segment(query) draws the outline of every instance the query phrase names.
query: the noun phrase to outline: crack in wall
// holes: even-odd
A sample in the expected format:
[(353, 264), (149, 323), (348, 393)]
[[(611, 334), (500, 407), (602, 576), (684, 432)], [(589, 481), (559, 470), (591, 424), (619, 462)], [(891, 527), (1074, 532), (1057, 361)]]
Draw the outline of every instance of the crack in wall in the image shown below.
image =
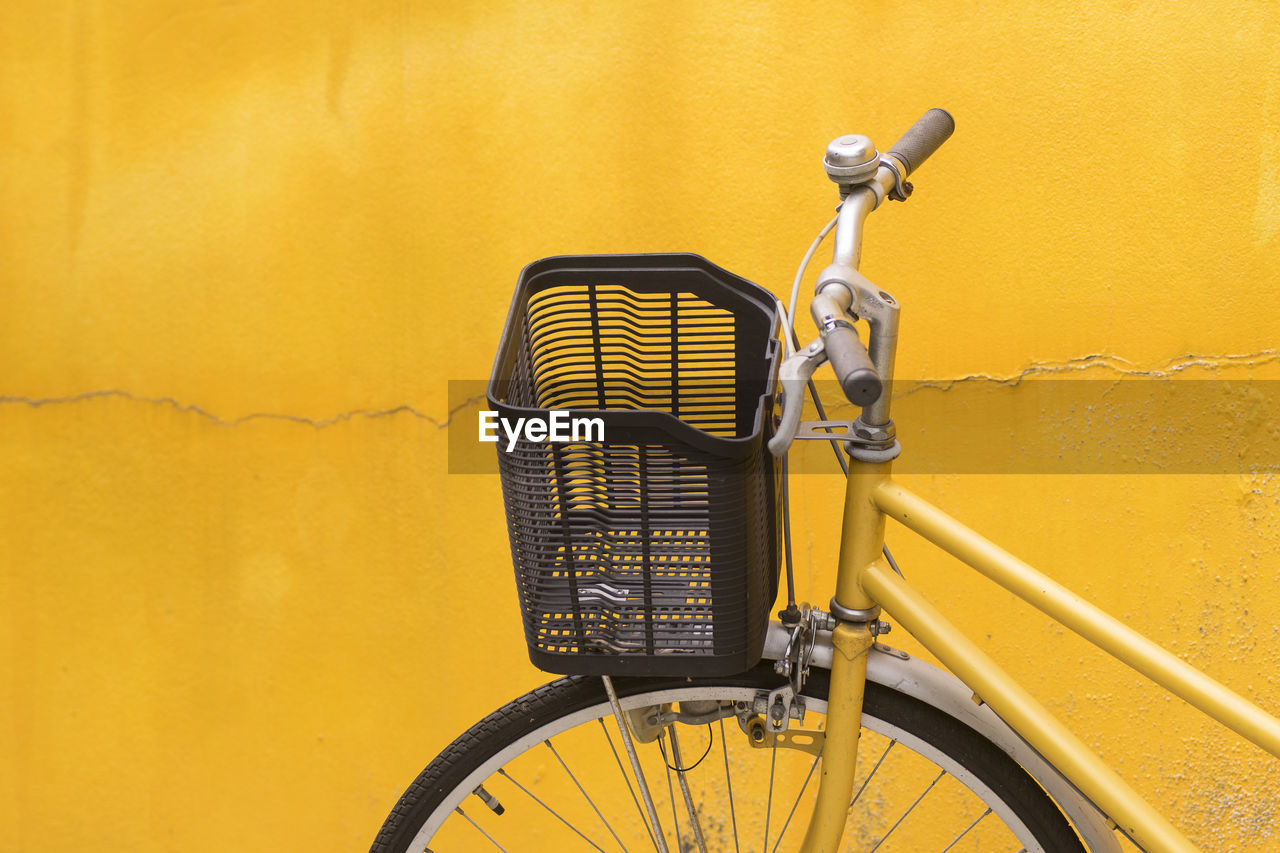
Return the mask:
[[(1160, 367), (1144, 368), (1123, 357), (1104, 354), (1090, 354), (1056, 362), (1034, 362), (1017, 372), (1002, 376), (987, 374), (969, 374), (951, 379), (915, 382), (899, 396), (906, 396), (924, 389), (948, 391), (961, 384), (983, 382), (1012, 386), (1032, 377), (1081, 371), (1093, 368), (1108, 369), (1120, 375), (1141, 378), (1168, 378), (1196, 366), (1212, 370), (1227, 367), (1252, 367), (1280, 361), (1280, 349), (1266, 349), (1250, 353), (1211, 355), (1190, 354), (1171, 359)], [(102, 389), (58, 397), (0, 396), (0, 405), (25, 405), (32, 408), (63, 405), (108, 398), (168, 407), (180, 412), (193, 414), (216, 426), (233, 427), (255, 421), (285, 421), (322, 429), (360, 418), (373, 419), (405, 414), (431, 424), (439, 430), (447, 430), (457, 413), (486, 398), (484, 394), (474, 395), (449, 409), (443, 418), (433, 417), (406, 403), (381, 409), (355, 409), (320, 419), (285, 413), (256, 412), (232, 418), (225, 418), (195, 404), (184, 403), (172, 397), (145, 397), (120, 389)]]
[(317, 419), (285, 413), (257, 412), (233, 418), (224, 418), (198, 405), (183, 403), (171, 397), (142, 397), (120, 389), (103, 389), (59, 397), (38, 398), (23, 396), (0, 396), (0, 405), (25, 405), (32, 408), (70, 404), (102, 398), (116, 398), (134, 402), (170, 407), (177, 411), (196, 415), (216, 426), (231, 427), (258, 420), (273, 420), (291, 422), (322, 429), (359, 418), (371, 419), (406, 414), (429, 423), (441, 430), (447, 429), (456, 414), (475, 402), (485, 399), (484, 395), (475, 395), (449, 410), (442, 420), (426, 414), (407, 404), (381, 409), (358, 409), (340, 413), (328, 418)]
[(1280, 349), (1266, 349), (1250, 353), (1214, 355), (1201, 355), (1189, 354), (1170, 359), (1161, 367), (1144, 368), (1123, 357), (1098, 353), (1081, 356), (1058, 362), (1035, 362), (1015, 373), (1003, 376), (988, 374), (970, 374), (952, 379), (914, 382), (909, 389), (896, 396), (905, 396), (926, 389), (947, 391), (962, 383), (983, 382), (1017, 387), (1023, 380), (1038, 376), (1082, 371), (1092, 368), (1108, 369), (1120, 375), (1138, 378), (1170, 378), (1190, 368), (1200, 367), (1212, 370), (1229, 367), (1253, 367), (1280, 361)]

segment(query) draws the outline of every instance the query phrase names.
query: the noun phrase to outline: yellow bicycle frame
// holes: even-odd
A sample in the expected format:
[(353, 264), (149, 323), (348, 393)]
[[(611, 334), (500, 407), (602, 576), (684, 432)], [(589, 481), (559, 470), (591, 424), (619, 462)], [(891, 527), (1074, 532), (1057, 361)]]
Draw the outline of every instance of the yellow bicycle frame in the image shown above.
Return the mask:
[[(889, 410), (897, 334), (898, 302), (857, 273), (864, 220), (888, 197), (906, 199), (902, 180), (950, 136), (955, 124), (946, 112), (932, 109), (884, 156), (864, 136), (848, 135), (831, 142), (824, 163), (829, 177), (841, 185), (843, 199), (835, 225), (833, 264), (820, 274), (810, 309), (834, 366), (839, 356), (842, 387), (869, 357), (886, 390), (864, 407), (858, 422), (870, 444), (851, 448), (833, 616), (837, 618), (822, 774), (813, 816), (802, 849), (806, 853), (834, 853), (839, 846), (852, 793), (872, 619), (881, 607), (911, 634), (1136, 843), (1150, 851), (1191, 851), (1197, 848), (886, 564), (882, 551), (886, 516), (890, 517), (945, 550), (1112, 655), (1280, 758), (1280, 720), (1276, 719), (892, 481), (889, 461), (871, 462), (858, 459), (891, 458), (893, 440)], [(817, 366), (818, 342), (794, 355), (783, 367), (784, 410), (779, 432), (770, 443), (771, 451), (782, 454), (796, 433), (805, 383)], [(868, 321), (870, 341), (860, 360), (851, 355), (849, 336), (840, 329), (852, 317)], [(816, 241), (797, 276), (798, 284)]]
[[(886, 515), (924, 537), (1104, 650), (1266, 750), (1280, 758), (1280, 721), (1042, 574), (893, 481), (889, 463), (869, 463), (850, 458), (835, 601), (850, 609), (883, 608), (972, 690), (1136, 843), (1148, 851), (1193, 851), (1198, 849), (1082, 742), (888, 566), (881, 552)], [(833, 853), (838, 849), (852, 793), (868, 650), (873, 642), (867, 623), (841, 622), (836, 629), (822, 774), (814, 812), (802, 849), (806, 853)]]

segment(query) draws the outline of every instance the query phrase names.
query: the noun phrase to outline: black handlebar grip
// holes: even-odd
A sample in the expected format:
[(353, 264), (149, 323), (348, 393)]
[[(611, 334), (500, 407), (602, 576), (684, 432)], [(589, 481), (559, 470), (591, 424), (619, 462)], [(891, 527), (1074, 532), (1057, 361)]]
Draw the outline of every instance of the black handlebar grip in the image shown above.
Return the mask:
[(944, 143), (954, 133), (955, 125), (953, 117), (947, 111), (937, 108), (929, 109), (890, 149), (889, 153), (897, 157), (905, 165), (906, 171), (904, 178), (916, 169)]
[(881, 379), (854, 329), (843, 322), (827, 332), (824, 338), (825, 352), (848, 400), (859, 407), (865, 407), (874, 403), (880, 396), (883, 388)]

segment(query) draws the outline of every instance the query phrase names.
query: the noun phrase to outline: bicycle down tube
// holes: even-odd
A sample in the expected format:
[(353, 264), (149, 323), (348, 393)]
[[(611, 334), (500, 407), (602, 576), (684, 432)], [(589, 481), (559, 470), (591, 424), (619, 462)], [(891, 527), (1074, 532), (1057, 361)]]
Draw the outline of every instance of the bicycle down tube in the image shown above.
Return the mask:
[[(889, 411), (898, 308), (893, 298), (856, 272), (864, 220), (886, 197), (905, 198), (911, 187), (902, 180), (951, 134), (951, 118), (937, 110), (929, 113), (883, 158), (865, 137), (840, 137), (828, 148), (827, 169), (846, 197), (837, 220), (834, 263), (821, 273), (811, 311), (823, 337), (791, 359), (810, 359), (798, 372), (783, 369), (784, 407), (782, 434), (770, 448), (784, 453), (795, 425), (800, 389), (824, 356), (831, 361), (846, 395), (863, 410), (853, 427), (835, 597), (830, 606), (836, 620), (825, 755), (813, 814), (802, 849), (806, 853), (833, 853), (839, 848), (853, 785), (867, 656), (873, 641), (870, 626), (883, 608), (1002, 718), (1143, 849), (1154, 851), (1192, 851), (1198, 849), (1082, 742), (890, 568), (882, 553), (886, 515), (937, 545), (1078, 634), (1276, 756), (1280, 758), (1280, 721), (1001, 549), (891, 480), (891, 465), (899, 451)], [(847, 318), (869, 320), (868, 352), (863, 350)]]

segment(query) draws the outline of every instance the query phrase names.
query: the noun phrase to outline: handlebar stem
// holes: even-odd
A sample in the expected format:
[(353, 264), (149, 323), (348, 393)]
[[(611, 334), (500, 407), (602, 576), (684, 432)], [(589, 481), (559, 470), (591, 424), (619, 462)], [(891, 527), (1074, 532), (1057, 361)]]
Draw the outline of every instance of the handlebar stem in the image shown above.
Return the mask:
[[(866, 320), (869, 327), (868, 354), (884, 386), (884, 391), (872, 404), (863, 408), (860, 421), (870, 427), (881, 427), (890, 424), (891, 382), (895, 365), (900, 308), (898, 302), (887, 292), (877, 287), (850, 264), (840, 262), (840, 247), (837, 245), (837, 260), (819, 274), (817, 294), (811, 303), (811, 314), (820, 331), (825, 331), (830, 317), (837, 312), (848, 312)], [(856, 227), (851, 233), (860, 236), (862, 222), (874, 206), (859, 210), (860, 204), (854, 203), (849, 222)], [(874, 198), (874, 194), (866, 189), (849, 193), (849, 200)], [(889, 181), (893, 180), (892, 170), (882, 168), (880, 173), (888, 173)]]
[(899, 309), (896, 300), (879, 313), (879, 318), (873, 318), (871, 312), (864, 312), (870, 326), (868, 353), (882, 380), (884, 391), (874, 403), (864, 409), (860, 419), (870, 427), (884, 426), (890, 423), (891, 386), (895, 365), (899, 315)]

